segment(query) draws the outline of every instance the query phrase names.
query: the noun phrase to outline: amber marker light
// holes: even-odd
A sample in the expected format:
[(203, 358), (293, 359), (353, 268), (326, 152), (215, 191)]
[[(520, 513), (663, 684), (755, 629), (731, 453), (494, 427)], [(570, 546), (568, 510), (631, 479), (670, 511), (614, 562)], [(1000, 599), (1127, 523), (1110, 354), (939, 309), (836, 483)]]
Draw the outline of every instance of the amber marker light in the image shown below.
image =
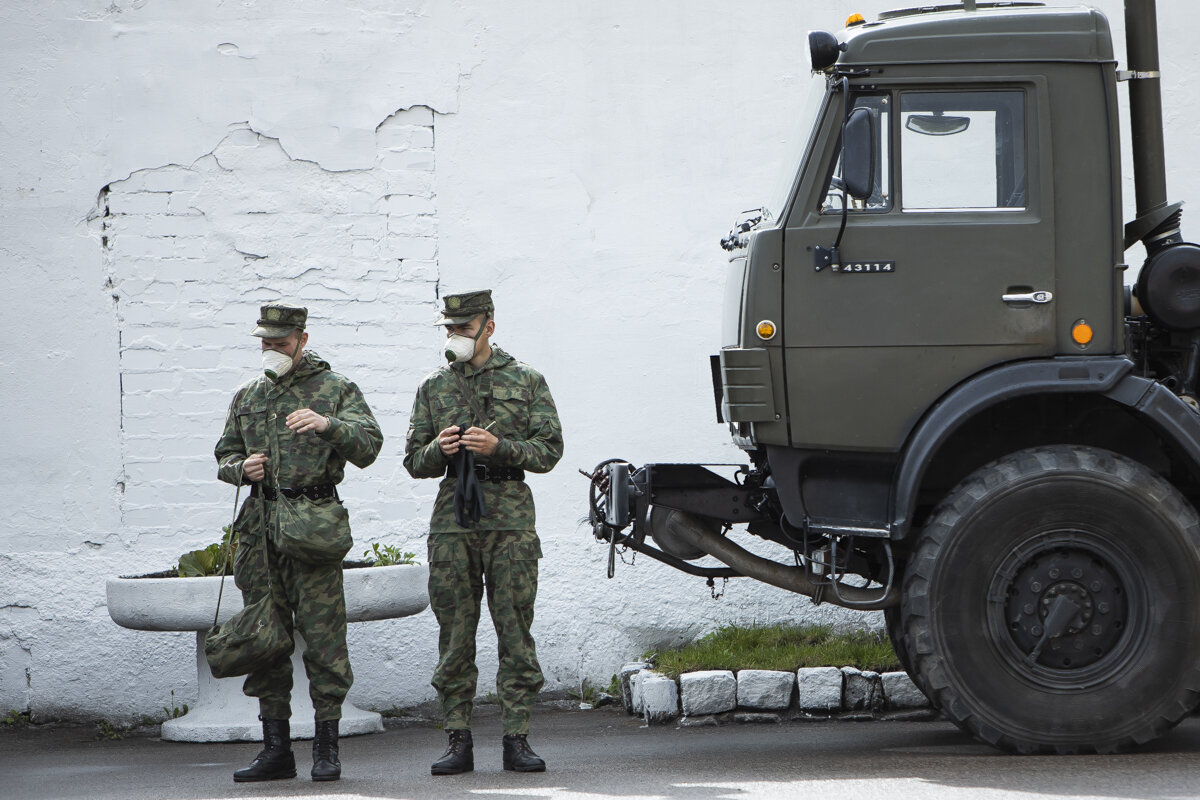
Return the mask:
[(866, 23), (865, 17), (860, 13), (853, 13), (847, 19), (846, 24), (846, 28)]
[(1092, 341), (1094, 333), (1092, 328), (1085, 320), (1079, 320), (1073, 325), (1072, 332), (1072, 338), (1077, 344), (1082, 346), (1088, 344)]
[(776, 327), (774, 323), (768, 320), (764, 320), (759, 322), (756, 329), (757, 335), (763, 340), (769, 340), (774, 337), (776, 331)]

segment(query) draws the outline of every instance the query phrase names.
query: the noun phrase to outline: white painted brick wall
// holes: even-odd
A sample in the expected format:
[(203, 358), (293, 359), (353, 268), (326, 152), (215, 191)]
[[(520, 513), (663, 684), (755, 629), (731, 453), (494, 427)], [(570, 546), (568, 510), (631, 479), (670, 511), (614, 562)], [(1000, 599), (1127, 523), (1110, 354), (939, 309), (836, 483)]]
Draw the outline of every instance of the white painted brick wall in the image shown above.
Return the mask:
[[(363, 0), (349, 16), (340, 5), (262, 0), (253, 6), (105, 1), (88, 12), (31, 0), (0, 3), (0, 58), (29, 90), (9, 94), (0, 136), (0, 262), (9, 292), (0, 319), (0, 388), (11, 410), (0, 477), (7, 509), (0, 527), (0, 710), (33, 708), (37, 714), (136, 719), (194, 691), (193, 636), (125, 631), (107, 619), (102, 588), (108, 576), (164, 569), (185, 550), (212, 542), (229, 517), (232, 489), (215, 481), (211, 452), (233, 390), (260, 363), (248, 330), (262, 301), (292, 297), (312, 306), (312, 346), (364, 389), (388, 437), (378, 463), (362, 473), (352, 468), (344, 486), (358, 549), (378, 539), (421, 553), (435, 483), (411, 481), (399, 463), (414, 387), (437, 363), (431, 320), (438, 291), (492, 285), (499, 301), (497, 342), (546, 373), (565, 424), (566, 454), (554, 473), (532, 477), (544, 550), (535, 636), (550, 689), (605, 682), (625, 661), (729, 624), (779, 619), (879, 626), (879, 615), (854, 615), (748, 581), (733, 581), (716, 601), (703, 582), (644, 559), (603, 580), (604, 551), (580, 525), (585, 484), (575, 471), (609, 458), (720, 463), (743, 459), (713, 418), (707, 356), (718, 349), (725, 256), (715, 245), (740, 210), (756, 205), (778, 179), (809, 77), (796, 53), (808, 28), (839, 26), (851, 10), (871, 15), (899, 0), (836, 0), (823, 6), (772, 0), (754, 14), (730, 14), (727, 2), (704, 0), (646, 15), (645, 4), (626, 0), (592, 6), (417, 2), (409, 15), (385, 0)], [(437, 627), (427, 615), (351, 627), (356, 702), (386, 708), (430, 699)], [(1200, 125), (1192, 124), (1183, 70), (1164, 70), (1173, 199), (1198, 202)], [(1200, 11), (1180, 3), (1162, 41), (1163, 51), (1186, 61)], [(480, 630), (481, 692), (490, 687), (496, 649), (486, 614)], [(1118, 0), (1097, 0), (1119, 35), (1122, 15)]]

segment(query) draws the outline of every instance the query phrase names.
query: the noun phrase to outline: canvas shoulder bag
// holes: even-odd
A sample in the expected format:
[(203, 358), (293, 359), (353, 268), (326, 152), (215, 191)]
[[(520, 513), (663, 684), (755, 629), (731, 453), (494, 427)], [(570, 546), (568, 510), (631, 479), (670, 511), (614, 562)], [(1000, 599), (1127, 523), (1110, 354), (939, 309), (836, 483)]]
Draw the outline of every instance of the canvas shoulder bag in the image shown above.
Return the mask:
[[(221, 582), (213, 625), (205, 635), (204, 646), (206, 659), (214, 678), (224, 678), (248, 674), (275, 661), (291, 652), (293, 643), (274, 598), (269, 563), (264, 563), (269, 589), (263, 598), (247, 606), (221, 625), (217, 624), (225, 577), (228, 567), (233, 528), (231, 523), (230, 544), (226, 545), (222, 560)], [(264, 562), (267, 562), (268, 537), (264, 535), (259, 544)], [(239, 473), (239, 484), (235, 494), (234, 517), (236, 521), (241, 484)]]

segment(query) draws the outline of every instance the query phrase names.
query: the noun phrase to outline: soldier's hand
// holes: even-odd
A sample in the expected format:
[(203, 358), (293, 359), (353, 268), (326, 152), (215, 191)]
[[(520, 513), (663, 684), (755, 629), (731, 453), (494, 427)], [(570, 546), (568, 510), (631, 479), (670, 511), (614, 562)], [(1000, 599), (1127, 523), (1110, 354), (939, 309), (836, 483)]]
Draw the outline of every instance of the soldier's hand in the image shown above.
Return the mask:
[(256, 453), (248, 456), (243, 462), (243, 473), (246, 478), (253, 482), (259, 482), (263, 480), (265, 476), (265, 465), (268, 459), (266, 455), (261, 453)]
[(438, 435), (438, 439), (439, 447), (446, 456), (452, 456), (456, 454), (460, 448), (460, 426), (451, 426), (441, 431)]
[(471, 426), (461, 438), (461, 443), (468, 451), (487, 457), (493, 456), (499, 441), (498, 437), (485, 429)]
[(319, 434), (324, 433), (330, 424), (327, 417), (307, 408), (303, 408), (292, 412), (286, 418), (285, 423), (294, 433), (305, 433), (309, 431), (314, 431)]

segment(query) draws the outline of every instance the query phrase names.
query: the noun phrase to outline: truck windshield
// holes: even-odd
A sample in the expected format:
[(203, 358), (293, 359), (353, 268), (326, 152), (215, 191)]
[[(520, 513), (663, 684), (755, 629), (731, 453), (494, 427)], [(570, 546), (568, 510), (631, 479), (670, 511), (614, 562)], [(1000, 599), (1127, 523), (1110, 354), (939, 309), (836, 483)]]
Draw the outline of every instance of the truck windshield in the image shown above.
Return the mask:
[(765, 220), (775, 220), (784, 211), (796, 179), (809, 154), (816, 124), (828, 96), (827, 85), (824, 76), (813, 76), (808, 85), (808, 91), (800, 113), (782, 150), (775, 186), (765, 199), (764, 216)]

